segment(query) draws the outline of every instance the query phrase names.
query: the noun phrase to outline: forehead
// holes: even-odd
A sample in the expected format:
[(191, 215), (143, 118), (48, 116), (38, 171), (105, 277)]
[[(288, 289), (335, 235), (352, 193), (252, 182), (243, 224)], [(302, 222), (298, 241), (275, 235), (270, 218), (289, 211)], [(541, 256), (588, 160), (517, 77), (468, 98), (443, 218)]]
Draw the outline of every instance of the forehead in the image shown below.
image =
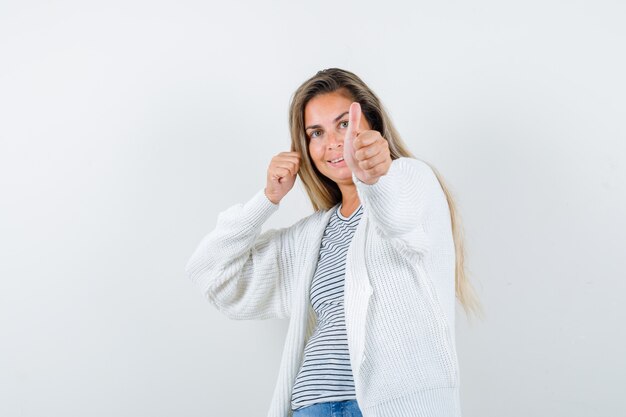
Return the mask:
[(306, 104), (304, 111), (304, 117), (305, 125), (314, 124), (332, 121), (339, 115), (349, 109), (352, 99), (348, 97), (346, 93), (336, 91), (334, 92), (321, 94), (314, 97)]

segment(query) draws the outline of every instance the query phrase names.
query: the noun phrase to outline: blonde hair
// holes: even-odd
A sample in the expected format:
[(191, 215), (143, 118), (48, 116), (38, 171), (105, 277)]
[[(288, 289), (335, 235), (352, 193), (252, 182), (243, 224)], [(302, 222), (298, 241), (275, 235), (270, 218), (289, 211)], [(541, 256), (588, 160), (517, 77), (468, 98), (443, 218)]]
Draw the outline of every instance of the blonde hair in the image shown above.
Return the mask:
[[(301, 85), (293, 95), (289, 111), (289, 121), (291, 137), (291, 152), (299, 152), (302, 156), (300, 164), (299, 175), (315, 211), (330, 209), (342, 200), (341, 191), (335, 182), (321, 174), (311, 161), (304, 126), (304, 110), (308, 102), (315, 96), (333, 92), (345, 93), (348, 98), (360, 103), (362, 111), (372, 130), (378, 131), (387, 140), (392, 160), (401, 157), (417, 158), (410, 152), (398, 133), (380, 100), (374, 93), (361, 79), (351, 72), (336, 68), (331, 68), (320, 71)], [(482, 307), (466, 273), (464, 238), (459, 213), (451, 193), (437, 170), (425, 161), (429, 165), (435, 174), (446, 197), (450, 211), (452, 231), (455, 249), (455, 293), (469, 318), (472, 314), (483, 317)]]

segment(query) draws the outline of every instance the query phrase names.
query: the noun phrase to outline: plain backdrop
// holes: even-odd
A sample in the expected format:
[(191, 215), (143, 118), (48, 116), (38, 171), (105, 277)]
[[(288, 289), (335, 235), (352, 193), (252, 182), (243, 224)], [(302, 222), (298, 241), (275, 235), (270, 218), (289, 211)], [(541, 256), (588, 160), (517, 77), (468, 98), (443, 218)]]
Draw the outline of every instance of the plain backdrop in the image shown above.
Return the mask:
[[(271, 156), (290, 149), (286, 111), (295, 88), (321, 68), (338, 67), (355, 72), (380, 96), (410, 149), (439, 170), (456, 198), (465, 230), (469, 271), (485, 308), (486, 320), (469, 322), (457, 304), (457, 337), (464, 417), (581, 417), (626, 415), (626, 348), (624, 295), (626, 291), (626, 123), (626, 7), (623, 1), (333, 1), (162, 1), (132, 0), (99, 2), (2, 0), (0, 8), (0, 413), (4, 417), (266, 416), (276, 379), (287, 322), (275, 320), (245, 322), (228, 320), (207, 302), (184, 273), (184, 266), (202, 237), (214, 227), (218, 213), (251, 197), (264, 186)], [(299, 180), (263, 229), (288, 226), (313, 211)]]

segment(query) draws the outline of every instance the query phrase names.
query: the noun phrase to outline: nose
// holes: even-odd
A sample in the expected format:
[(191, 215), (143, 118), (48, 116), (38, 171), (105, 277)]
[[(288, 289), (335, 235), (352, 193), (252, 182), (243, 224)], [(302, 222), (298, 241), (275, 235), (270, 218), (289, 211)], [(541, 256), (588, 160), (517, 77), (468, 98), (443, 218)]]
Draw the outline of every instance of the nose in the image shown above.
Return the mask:
[(327, 146), (329, 150), (333, 148), (334, 147), (339, 148), (343, 143), (343, 137), (333, 132), (332, 132), (328, 134), (328, 139)]

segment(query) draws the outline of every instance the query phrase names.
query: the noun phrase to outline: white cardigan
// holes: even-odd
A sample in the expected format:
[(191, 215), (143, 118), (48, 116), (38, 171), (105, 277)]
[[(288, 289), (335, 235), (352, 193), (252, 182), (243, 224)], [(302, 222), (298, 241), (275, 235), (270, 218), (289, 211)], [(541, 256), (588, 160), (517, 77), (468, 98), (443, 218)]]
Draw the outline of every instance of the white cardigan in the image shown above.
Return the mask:
[[(348, 342), (358, 404), (364, 417), (460, 417), (459, 374), (454, 331), (455, 287), (455, 255), (447, 200), (432, 169), (422, 161), (410, 158), (400, 158), (393, 161), (387, 174), (371, 186), (355, 180), (363, 214), (346, 256), (345, 277), (345, 313)], [(290, 403), (293, 384), (302, 361), (305, 344), (315, 327), (316, 317), (309, 300), (310, 283), (316, 268), (322, 235), (333, 210), (317, 211), (289, 227), (261, 232), (263, 223), (280, 207), (267, 199), (262, 189), (246, 203), (233, 206), (219, 214), (215, 229), (202, 240), (187, 264), (186, 273), (201, 289), (204, 295), (223, 313), (233, 319), (290, 318), (279, 374), (268, 417), (288, 417), (292, 415)]]

